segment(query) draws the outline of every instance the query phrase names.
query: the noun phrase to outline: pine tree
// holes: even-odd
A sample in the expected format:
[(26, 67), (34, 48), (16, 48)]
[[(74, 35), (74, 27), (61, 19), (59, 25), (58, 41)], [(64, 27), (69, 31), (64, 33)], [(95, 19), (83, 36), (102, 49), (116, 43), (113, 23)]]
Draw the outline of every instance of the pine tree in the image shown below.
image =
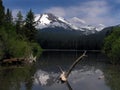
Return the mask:
[(0, 0), (0, 26), (3, 25), (5, 13), (4, 11), (4, 7), (2, 1), (3, 0)]
[(25, 29), (24, 33), (25, 31), (25, 35), (29, 41), (34, 41), (35, 39), (36, 32), (34, 18), (34, 14), (31, 9), (30, 10), (27, 14), (26, 16), (25, 23), (26, 23), (24, 29)]
[(23, 17), (21, 12), (20, 10), (17, 14), (16, 23), (16, 30), (17, 34), (22, 35), (23, 35), (22, 27), (23, 25)]
[(13, 22), (12, 12), (8, 9), (7, 10), (7, 11), (5, 15), (5, 22), (8, 24), (12, 24)]
[(16, 22), (20, 23), (18, 24), (21, 25), (22, 25), (23, 21), (23, 16), (20, 10), (17, 14), (17, 18)]
[(26, 16), (26, 24), (30, 24), (29, 25), (31, 24), (33, 27), (34, 21), (34, 14), (31, 9), (30, 9)]

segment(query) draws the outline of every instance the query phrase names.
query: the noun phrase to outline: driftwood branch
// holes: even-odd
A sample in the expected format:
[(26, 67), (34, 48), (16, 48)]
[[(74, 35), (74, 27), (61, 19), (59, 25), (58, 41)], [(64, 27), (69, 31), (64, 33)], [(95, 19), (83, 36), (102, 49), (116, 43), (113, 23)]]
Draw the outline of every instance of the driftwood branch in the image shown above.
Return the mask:
[(66, 78), (67, 78), (73, 69), (79, 61), (83, 59), (86, 55), (86, 51), (84, 51), (84, 53), (77, 59), (75, 61), (70, 67), (66, 74)]
[(62, 74), (63, 71), (61, 67), (59, 65), (58, 67)]
[(67, 72), (64, 72), (61, 68), (60, 66), (59, 68), (61, 72), (61, 76), (60, 74), (59, 80), (61, 80), (61, 82), (66, 82), (69, 75), (78, 62), (83, 59), (86, 55), (86, 51), (84, 51), (84, 52), (79, 58), (75, 60), (76, 61), (72, 63), (74, 64), (72, 64)]

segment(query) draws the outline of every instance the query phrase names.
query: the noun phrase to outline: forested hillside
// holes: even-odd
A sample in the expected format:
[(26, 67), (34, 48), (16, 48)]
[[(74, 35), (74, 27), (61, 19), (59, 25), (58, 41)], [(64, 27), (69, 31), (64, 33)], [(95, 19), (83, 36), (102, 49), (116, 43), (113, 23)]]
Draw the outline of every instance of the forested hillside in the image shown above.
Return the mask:
[(63, 28), (58, 27), (56, 28), (46, 28), (39, 30), (39, 33), (37, 35), (37, 39), (40, 44), (42, 48), (47, 49), (72, 49), (76, 50), (74, 49), (79, 50), (101, 50), (102, 46), (103, 46), (103, 42), (105, 37), (109, 31), (109, 29), (105, 29), (99, 32), (94, 33), (90, 34), (85, 34), (84, 31), (76, 30), (67, 30)]
[(37, 32), (36, 28), (35, 30), (34, 21), (34, 14), (31, 9), (27, 14), (24, 20), (21, 12), (22, 11), (19, 11), (16, 17), (17, 18), (13, 18), (12, 13), (9, 9), (6, 9), (3, 5), (2, 0), (0, 0), (0, 60), (2, 60), (8, 58), (14, 58), (25, 57), (31, 54), (32, 52), (35, 55), (39, 54), (41, 49), (41, 48), (36, 42), (35, 36)]
[(116, 63), (120, 63), (120, 27), (119, 26), (116, 26), (112, 27), (112, 32), (108, 34), (109, 35), (105, 38), (104, 45), (103, 49), (104, 51), (108, 56), (109, 58), (110, 56), (110, 61), (115, 64)]

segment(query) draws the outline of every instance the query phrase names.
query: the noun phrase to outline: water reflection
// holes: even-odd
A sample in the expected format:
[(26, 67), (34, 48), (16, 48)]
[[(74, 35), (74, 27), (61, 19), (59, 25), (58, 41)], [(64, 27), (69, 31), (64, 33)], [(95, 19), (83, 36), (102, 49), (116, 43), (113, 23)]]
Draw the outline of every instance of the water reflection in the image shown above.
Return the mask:
[(26, 89), (24, 90), (32, 90), (32, 87), (33, 83), (31, 77), (34, 73), (33, 67), (31, 68), (30, 66), (26, 66), (24, 67), (6, 67), (0, 68), (0, 90), (21, 90), (23, 87), (23, 83), (24, 85), (24, 86)]
[(40, 80), (36, 79), (33, 81), (36, 83), (38, 83), (39, 80), (39, 85), (44, 86), (44, 90), (48, 90), (48, 86), (49, 88), (49, 90), (53, 90), (54, 89), (59, 90), (63, 89), (66, 90), (70, 89), (69, 90), (87, 90), (87, 89), (92, 90), (94, 89), (99, 90), (110, 90), (110, 88), (105, 84), (104, 75), (103, 69), (107, 66), (106, 65), (103, 59), (106, 59), (104, 56), (98, 53), (93, 54), (89, 53), (88, 56), (88, 58), (79, 63), (71, 73), (68, 79), (69, 82), (65, 84), (59, 84), (55, 82), (54, 82), (57, 77), (60, 73), (57, 67), (59, 64), (64, 70), (68, 70), (69, 66), (81, 55), (81, 52), (62, 52), (46, 52), (42, 54), (42, 56), (38, 62), (37, 66), (39, 67), (39, 68), (35, 74), (39, 79)]
[(104, 71), (107, 72), (105, 74), (105, 78), (107, 85), (109, 85), (111, 89), (112, 90), (120, 90), (120, 66), (109, 66), (111, 67), (107, 68), (108, 69)]
[[(102, 71), (100, 69), (96, 69), (93, 67), (90, 68), (89, 66), (89, 68), (85, 66), (86, 67), (81, 68), (83, 69), (74, 70), (72, 71), (68, 79), (69, 83), (68, 81), (67, 84), (67, 85), (70, 89), (70, 85), (69, 82), (73, 84), (76, 85), (81, 82), (84, 81), (91, 82), (91, 81), (87, 79), (91, 78), (89, 79), (94, 80), (96, 81), (93, 83), (98, 83), (96, 82), (100, 83), (102, 81), (103, 83), (104, 80), (104, 78), (100, 78), (103, 79), (103, 80), (101, 80), (100, 82), (99, 77), (104, 75)], [(59, 73), (50, 72), (48, 73), (47, 71), (39, 70), (34, 74), (34, 84), (38, 84), (42, 86), (50, 86), (54, 84), (55, 82), (56, 84), (55, 80), (59, 74)]]
[(65, 71), (68, 70), (69, 66), (82, 54), (79, 52), (43, 52), (42, 56), (40, 58), (35, 65), (31, 66), (20, 67), (14, 68), (0, 68), (0, 90), (120, 90), (120, 71), (118, 66), (116, 69), (116, 66), (112, 67), (108, 63), (104, 62), (106, 59), (107, 58), (103, 55), (99, 53), (87, 53), (88, 57), (77, 65), (72, 71), (69, 77), (68, 78), (68, 82), (64, 83), (65, 84), (58, 83), (57, 84), (56, 79), (60, 74), (58, 67), (57, 68), (58, 65), (62, 67)]
[(68, 90), (73, 90), (71, 86), (67, 80), (66, 84), (68, 88)]
[(55, 81), (55, 77), (58, 75), (54, 73), (49, 73), (45, 71), (41, 70), (38, 70), (34, 75), (34, 84), (38, 84), (42, 86), (51, 86)]

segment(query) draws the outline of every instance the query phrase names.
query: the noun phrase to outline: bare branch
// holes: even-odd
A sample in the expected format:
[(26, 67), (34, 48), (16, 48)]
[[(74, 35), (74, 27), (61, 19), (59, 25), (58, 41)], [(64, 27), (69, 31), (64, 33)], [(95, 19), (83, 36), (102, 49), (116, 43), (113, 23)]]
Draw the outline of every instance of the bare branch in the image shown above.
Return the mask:
[(66, 73), (66, 78), (67, 78), (73, 69), (80, 60), (82, 60), (82, 57), (83, 59), (86, 55), (86, 51), (84, 51), (84, 53), (76, 60), (75, 61), (70, 67), (68, 71)]

